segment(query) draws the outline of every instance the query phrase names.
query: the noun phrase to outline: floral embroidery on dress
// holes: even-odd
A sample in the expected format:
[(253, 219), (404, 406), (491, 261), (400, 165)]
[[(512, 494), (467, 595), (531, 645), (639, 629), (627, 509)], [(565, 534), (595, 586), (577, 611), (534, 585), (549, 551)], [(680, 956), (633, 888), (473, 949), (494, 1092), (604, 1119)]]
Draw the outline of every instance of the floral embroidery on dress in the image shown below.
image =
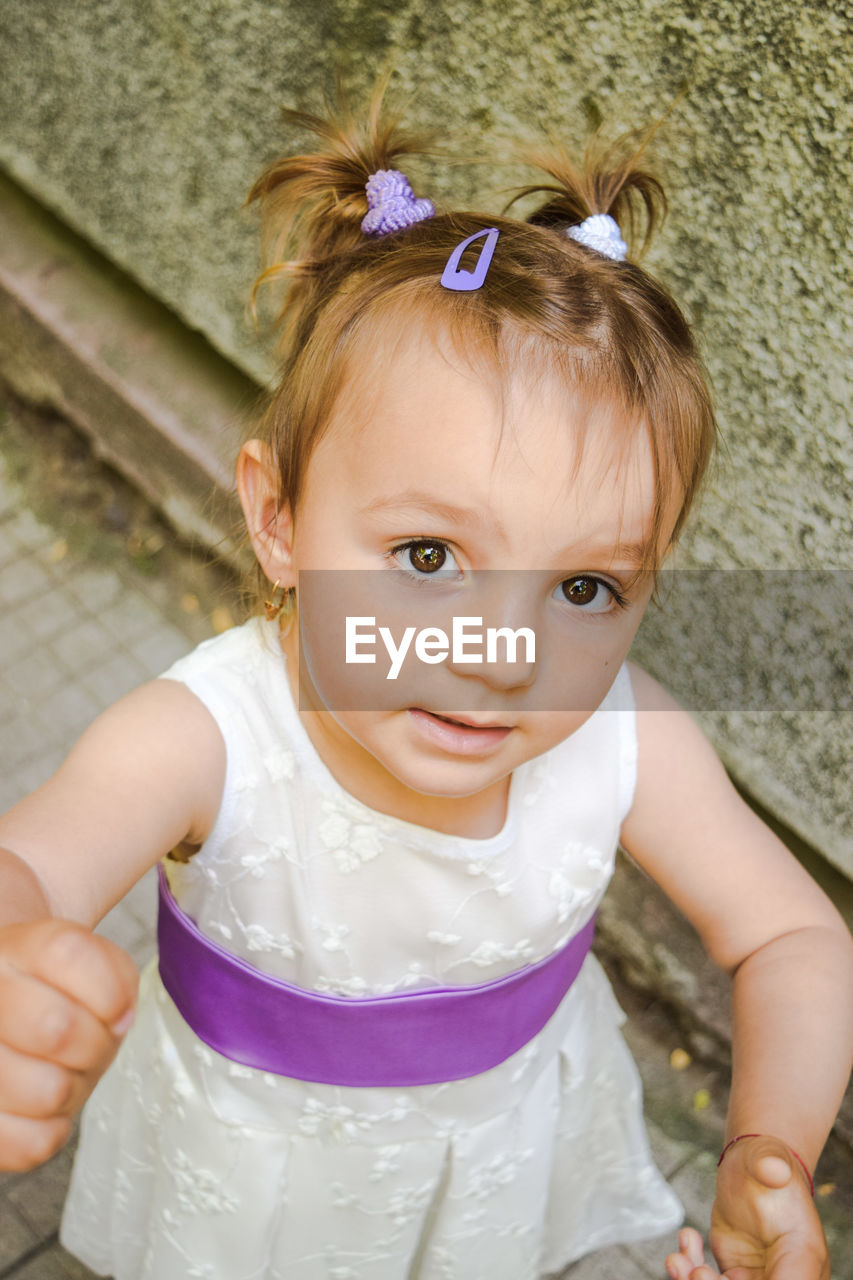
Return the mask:
[(323, 921), (317, 917), (313, 917), (311, 921), (312, 929), (322, 936), (322, 941), (321, 945), (324, 950), (330, 952), (341, 952), (345, 951), (343, 940), (351, 934), (351, 927), (346, 924), (334, 924), (330, 922)]
[(262, 846), (257, 846), (242, 854), (239, 861), (240, 865), (248, 870), (252, 876), (259, 879), (265, 875), (269, 864), (278, 861), (286, 856), (290, 849), (290, 842), (284, 838), (279, 837)]
[(296, 942), (285, 934), (275, 935), (266, 927), (258, 923), (241, 925), (248, 952), (266, 952), (278, 954), (288, 959), (293, 959), (297, 953), (302, 951), (302, 944)]
[(282, 746), (278, 746), (264, 753), (262, 762), (272, 782), (277, 783), (290, 780), (294, 777), (296, 769), (296, 759), (293, 751)]
[(564, 847), (559, 864), (551, 873), (548, 886), (549, 894), (557, 901), (557, 918), (559, 923), (563, 924), (599, 898), (601, 880), (612, 861), (605, 860), (599, 850), (577, 843), (570, 843)]
[(535, 1154), (533, 1149), (527, 1149), (517, 1153), (501, 1153), (489, 1161), (473, 1168), (470, 1172), (466, 1189), (466, 1194), (479, 1200), (494, 1195), (497, 1189), (515, 1181), (523, 1172), (523, 1166), (529, 1162)]
[(365, 863), (378, 856), (382, 849), (382, 836), (379, 830), (365, 822), (360, 814), (360, 821), (332, 805), (323, 805), (332, 812), (319, 824), (318, 832), (321, 840), (332, 856), (339, 870), (346, 875), (355, 872)]
[(482, 941), (467, 957), (471, 962), (479, 966), (489, 966), (501, 961), (522, 961), (531, 959), (535, 955), (535, 950), (528, 939), (523, 939), (511, 946), (491, 940)]
[(199, 1214), (234, 1212), (240, 1207), (240, 1201), (236, 1196), (229, 1194), (222, 1189), (220, 1177), (211, 1172), (199, 1169), (180, 1148), (168, 1163), (175, 1185), (177, 1205), (186, 1213)]
[(399, 1171), (401, 1167), (400, 1156), (403, 1149), (400, 1145), (390, 1145), (378, 1149), (376, 1158), (368, 1175), (369, 1182), (377, 1182)]

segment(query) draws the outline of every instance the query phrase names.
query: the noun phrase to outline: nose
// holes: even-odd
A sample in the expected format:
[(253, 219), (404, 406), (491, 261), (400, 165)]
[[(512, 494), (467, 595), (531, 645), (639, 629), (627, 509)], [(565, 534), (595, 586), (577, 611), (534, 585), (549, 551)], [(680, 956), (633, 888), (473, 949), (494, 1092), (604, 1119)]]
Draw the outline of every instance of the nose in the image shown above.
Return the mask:
[[(453, 647), (449, 662), (450, 669), (458, 676), (475, 679), (498, 692), (529, 688), (536, 682), (536, 594), (534, 585), (519, 577), (518, 572), (502, 571), (483, 571), (479, 576), (476, 595), (469, 603), (473, 617), (468, 619), (467, 631), (472, 637), (479, 632), (479, 647), (469, 641), (467, 645)], [(470, 660), (475, 654), (479, 656), (479, 661)]]

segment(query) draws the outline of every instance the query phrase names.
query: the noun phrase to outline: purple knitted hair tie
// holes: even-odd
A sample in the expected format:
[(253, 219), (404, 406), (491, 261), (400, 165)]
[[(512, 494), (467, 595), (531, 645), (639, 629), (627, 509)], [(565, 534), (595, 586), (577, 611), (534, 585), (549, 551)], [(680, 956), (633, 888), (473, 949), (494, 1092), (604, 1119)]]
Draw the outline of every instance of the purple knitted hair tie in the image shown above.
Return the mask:
[(432, 202), (425, 198), (415, 198), (408, 180), (403, 172), (392, 170), (378, 170), (368, 178), (366, 188), (369, 210), (362, 221), (361, 229), (365, 234), (380, 236), (403, 229), (419, 221), (434, 216), (435, 210)]

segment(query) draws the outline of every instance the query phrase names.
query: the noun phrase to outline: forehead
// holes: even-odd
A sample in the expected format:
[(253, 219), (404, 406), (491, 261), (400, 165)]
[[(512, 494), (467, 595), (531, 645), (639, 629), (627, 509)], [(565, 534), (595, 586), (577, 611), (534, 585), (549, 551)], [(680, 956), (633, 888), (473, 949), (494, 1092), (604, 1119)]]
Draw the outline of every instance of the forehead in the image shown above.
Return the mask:
[(390, 509), (404, 497), (421, 503), (477, 510), (509, 538), (538, 524), (546, 537), (559, 534), (568, 514), (574, 535), (582, 523), (582, 534), (642, 543), (648, 536), (655, 500), (655, 478), (648, 435), (642, 423), (599, 396), (587, 395), (538, 361), (506, 368), (478, 349), (463, 351), (446, 333), (436, 338), (419, 328), (402, 333), (374, 333), (375, 347), (353, 357), (325, 434), (311, 459), (312, 482), (357, 490), (374, 509)]

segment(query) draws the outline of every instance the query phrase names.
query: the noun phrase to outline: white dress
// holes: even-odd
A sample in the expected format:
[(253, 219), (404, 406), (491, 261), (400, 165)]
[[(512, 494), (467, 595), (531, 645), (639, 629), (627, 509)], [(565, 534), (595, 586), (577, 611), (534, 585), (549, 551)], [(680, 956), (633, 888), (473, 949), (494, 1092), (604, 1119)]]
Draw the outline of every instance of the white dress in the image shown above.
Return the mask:
[[(87, 1106), (61, 1234), (64, 1245), (99, 1273), (129, 1280), (532, 1280), (598, 1248), (675, 1229), (682, 1207), (651, 1161), (642, 1117), (639, 1077), (618, 1028), (623, 1016), (593, 955), (540, 1035), (504, 1063), (472, 1078), (438, 1085), (368, 1088), (307, 1083), (234, 1064), (204, 1045), (183, 1022), (151, 964), (144, 973), (137, 1021)], [(188, 863), (166, 865), (174, 896), (207, 936), (264, 971), (314, 991), (354, 996), (490, 981), (555, 952), (590, 918), (609, 881), (622, 820), (631, 804), (636, 766), (635, 720), (627, 671), (622, 671), (603, 706), (571, 738), (514, 771), (504, 829), (488, 840), (453, 837), (375, 812), (345, 791), (321, 762), (294, 707), (275, 625), (256, 619), (202, 645), (165, 674), (191, 688), (218, 720), (228, 751), (222, 807), (206, 844)]]

